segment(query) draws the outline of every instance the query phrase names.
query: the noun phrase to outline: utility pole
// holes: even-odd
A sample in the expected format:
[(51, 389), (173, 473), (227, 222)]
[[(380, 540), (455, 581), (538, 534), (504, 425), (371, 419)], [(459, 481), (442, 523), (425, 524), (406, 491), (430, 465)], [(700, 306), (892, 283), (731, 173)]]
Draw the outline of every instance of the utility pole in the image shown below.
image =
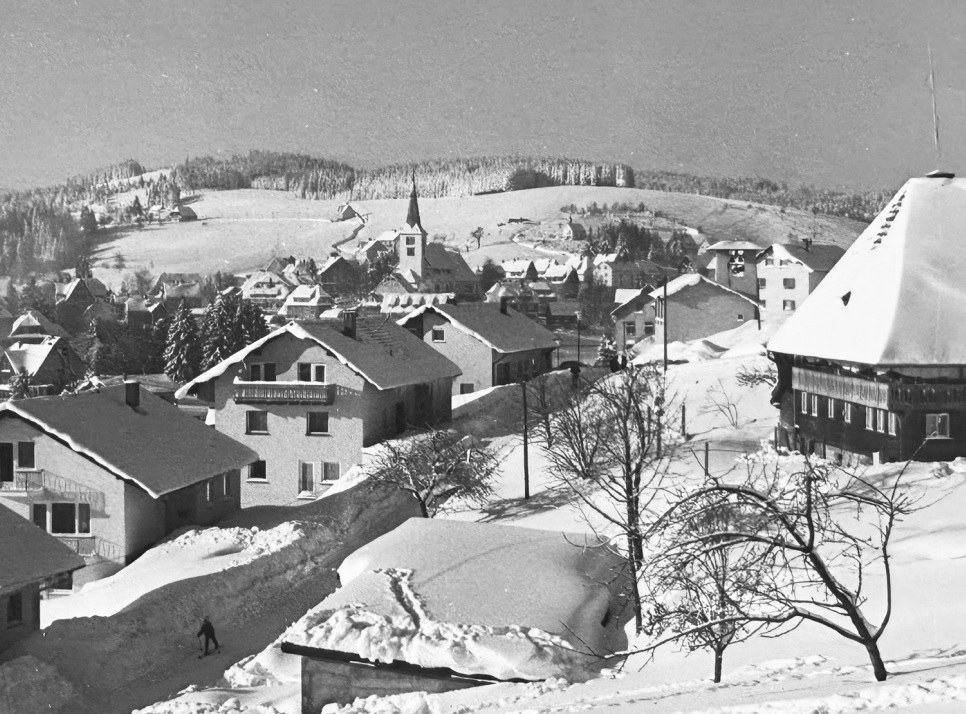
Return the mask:
[(524, 499), (528, 500), (530, 496), (529, 471), (528, 454), (529, 439), (528, 434), (528, 417), (527, 394), (527, 382), (525, 376), (521, 381), (522, 393), (523, 415), (523, 453), (524, 475)]
[(578, 310), (576, 313), (576, 327), (577, 349), (577, 357), (576, 357), (578, 364), (580, 361), (581, 345), (580, 328), (581, 318), (581, 314)]
[(665, 276), (663, 288), (663, 303), (662, 307), (663, 315), (663, 370), (666, 375), (668, 364), (668, 338), (667, 334), (668, 330), (668, 308), (667, 277)]

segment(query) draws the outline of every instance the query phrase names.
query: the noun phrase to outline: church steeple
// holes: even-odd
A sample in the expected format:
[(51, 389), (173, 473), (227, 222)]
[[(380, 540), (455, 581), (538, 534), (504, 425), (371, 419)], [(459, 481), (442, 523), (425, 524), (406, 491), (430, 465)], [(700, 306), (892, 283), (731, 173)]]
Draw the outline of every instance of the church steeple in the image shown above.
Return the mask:
[(416, 184), (415, 179), (415, 170), (413, 170), (412, 177), (412, 189), (406, 221), (406, 224), (411, 228), (418, 228), (420, 232), (424, 232), (422, 229), (418, 205)]

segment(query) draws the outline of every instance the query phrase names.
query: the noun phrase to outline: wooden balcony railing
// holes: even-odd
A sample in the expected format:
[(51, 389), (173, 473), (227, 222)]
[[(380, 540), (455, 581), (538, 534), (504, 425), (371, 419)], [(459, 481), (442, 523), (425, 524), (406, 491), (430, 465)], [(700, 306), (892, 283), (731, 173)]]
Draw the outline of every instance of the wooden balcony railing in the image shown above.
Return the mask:
[(22, 493), (40, 491), (44, 490), (44, 474), (43, 470), (35, 469), (21, 469), (14, 472), (12, 481), (0, 481), (0, 491)]
[(83, 557), (99, 556), (108, 560), (122, 560), (125, 554), (122, 548), (116, 544), (99, 537), (84, 534), (72, 535), (55, 535), (59, 540)]
[(307, 382), (236, 382), (233, 386), (233, 398), (238, 403), (312, 404), (331, 405), (335, 400), (335, 385), (330, 384)]
[(914, 384), (871, 380), (847, 375), (833, 374), (792, 367), (792, 387), (796, 389), (861, 405), (895, 411), (910, 409), (936, 410), (953, 409), (966, 409), (966, 384), (961, 383), (951, 384), (928, 383)]

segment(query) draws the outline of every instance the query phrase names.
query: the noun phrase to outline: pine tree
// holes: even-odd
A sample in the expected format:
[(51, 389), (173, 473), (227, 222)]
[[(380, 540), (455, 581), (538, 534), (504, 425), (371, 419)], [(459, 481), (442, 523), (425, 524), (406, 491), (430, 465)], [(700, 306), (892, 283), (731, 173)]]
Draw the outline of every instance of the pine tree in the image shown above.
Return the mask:
[(236, 311), (235, 322), (238, 330), (239, 344), (236, 351), (250, 344), (267, 335), (269, 331), (261, 309), (249, 300), (241, 300)]
[(165, 317), (156, 321), (152, 327), (151, 334), (147, 356), (144, 367), (145, 373), (150, 374), (158, 374), (165, 371), (165, 354), (167, 343), (167, 338), (172, 322), (171, 317)]
[(201, 353), (200, 340), (197, 326), (185, 301), (182, 300), (168, 332), (164, 355), (165, 363), (165, 373), (174, 380), (180, 382), (188, 382), (200, 373)]

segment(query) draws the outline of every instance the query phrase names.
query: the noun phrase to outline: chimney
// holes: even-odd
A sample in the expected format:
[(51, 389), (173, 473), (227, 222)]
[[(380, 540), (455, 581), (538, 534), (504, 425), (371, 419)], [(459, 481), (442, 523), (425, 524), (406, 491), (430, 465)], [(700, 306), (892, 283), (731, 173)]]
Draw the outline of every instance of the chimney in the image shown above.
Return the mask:
[(510, 298), (509, 296), (500, 296), (500, 312), (507, 315), (508, 305)]
[(350, 311), (348, 310), (343, 312), (343, 333), (348, 337), (352, 339), (356, 339), (357, 333), (357, 314), (355, 310)]
[(125, 380), (125, 401), (128, 406), (134, 408), (139, 407), (140, 401), (140, 386), (138, 382), (134, 380)]

